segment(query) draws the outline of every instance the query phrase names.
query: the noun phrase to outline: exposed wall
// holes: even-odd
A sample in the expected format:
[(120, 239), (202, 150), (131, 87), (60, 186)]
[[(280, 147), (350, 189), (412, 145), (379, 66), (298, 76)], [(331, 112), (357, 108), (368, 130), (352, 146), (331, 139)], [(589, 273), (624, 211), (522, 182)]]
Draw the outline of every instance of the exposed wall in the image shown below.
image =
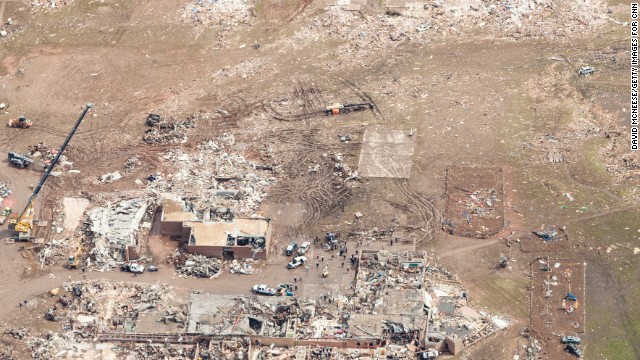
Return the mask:
[(257, 336), (250, 336), (253, 344), (255, 344), (257, 339), (261, 344), (266, 345), (275, 344), (275, 346), (289, 347), (294, 346), (323, 346), (343, 348), (355, 348), (368, 349), (382, 347), (386, 345), (384, 341), (377, 339), (345, 339), (341, 340), (321, 339), (312, 339), (298, 340), (290, 338), (284, 338), (264, 337), (255, 335)]
[(183, 222), (179, 221), (161, 221), (160, 226), (160, 231), (162, 235), (175, 236), (179, 236), (183, 235), (183, 225), (182, 227)]
[[(243, 259), (252, 258), (258, 260), (266, 260), (268, 257), (271, 240), (272, 228), (270, 219), (266, 219), (268, 223), (267, 229), (265, 233), (265, 248), (254, 255), (253, 249), (249, 246), (236, 246), (232, 247), (235, 259)], [(188, 245), (191, 236), (192, 228), (188, 226), (185, 226), (183, 221), (166, 221), (160, 220), (160, 232), (162, 235), (173, 236), (180, 236), (181, 240)], [(223, 251), (223, 247), (219, 246), (197, 246), (188, 246), (187, 251), (191, 253), (198, 254), (210, 257), (222, 258)]]
[[(198, 254), (210, 257), (222, 258), (224, 249), (229, 247), (213, 246), (188, 246), (187, 249), (188, 253)], [(241, 247), (237, 246), (230, 248), (233, 250), (235, 259), (241, 259), (252, 258), (259, 260), (267, 260), (267, 255), (266, 251), (259, 252), (253, 257), (253, 251), (251, 247)]]
[(186, 250), (190, 253), (202, 255), (209, 257), (220, 258), (222, 258), (222, 253), (223, 247), (215, 246), (188, 246)]
[(455, 355), (462, 351), (463, 347), (464, 348), (462, 340), (459, 338), (453, 338), (448, 336), (445, 338), (445, 342), (448, 349), (451, 354)]

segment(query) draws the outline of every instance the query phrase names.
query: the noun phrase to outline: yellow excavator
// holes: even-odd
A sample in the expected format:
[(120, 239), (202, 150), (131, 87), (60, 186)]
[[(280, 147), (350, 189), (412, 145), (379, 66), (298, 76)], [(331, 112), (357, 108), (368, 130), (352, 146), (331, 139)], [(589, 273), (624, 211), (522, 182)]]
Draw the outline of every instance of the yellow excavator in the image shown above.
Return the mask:
[(75, 252), (71, 255), (69, 257), (68, 261), (68, 265), (69, 269), (77, 269), (77, 268), (81, 261), (80, 256), (84, 251), (84, 249), (83, 245), (79, 245)]
[(34, 201), (42, 187), (59, 160), (64, 150), (88, 111), (94, 106), (90, 103), (88, 103), (69, 134), (60, 148), (54, 159), (53, 159), (43, 175), (40, 181), (28, 201), (26, 206), (23, 211), (14, 218), (8, 221), (9, 223), (18, 234), (17, 241), (26, 241), (31, 239), (30, 234), (33, 227), (34, 207)]

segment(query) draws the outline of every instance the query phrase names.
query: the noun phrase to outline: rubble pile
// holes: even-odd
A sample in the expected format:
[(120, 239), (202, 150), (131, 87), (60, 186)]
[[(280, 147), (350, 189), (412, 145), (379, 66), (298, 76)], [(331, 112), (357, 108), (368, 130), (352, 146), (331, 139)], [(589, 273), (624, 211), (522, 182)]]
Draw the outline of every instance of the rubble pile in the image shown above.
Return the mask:
[(39, 143), (28, 147), (28, 156), (34, 159), (40, 159), (43, 161), (49, 161), (53, 160), (56, 155), (57, 155), (58, 149), (52, 147), (44, 142)]
[(179, 122), (168, 122), (162, 121), (155, 124), (149, 129), (146, 130), (142, 137), (143, 142), (148, 145), (159, 145), (185, 143), (188, 141), (188, 135), (190, 130), (196, 127), (197, 119), (197, 115), (193, 115), (185, 121)]
[(11, 336), (16, 339), (23, 339), (28, 336), (28, 330), (25, 328), (11, 328), (6, 330), (5, 329), (5, 333)]
[[(345, 155), (341, 153), (336, 153), (332, 155), (333, 165), (333, 171), (334, 176), (343, 178), (345, 182), (349, 182), (353, 180), (358, 180), (359, 178), (358, 171), (351, 169), (348, 165), (344, 163)], [(358, 184), (355, 182), (350, 182), (353, 184)]]
[[(357, 246), (362, 246), (365, 241), (368, 247), (371, 242), (382, 241), (389, 241), (393, 239), (394, 231), (393, 229), (380, 230), (378, 227), (374, 227), (366, 231), (353, 231), (348, 234), (348, 239), (353, 240), (357, 242)], [(358, 218), (358, 216), (355, 217)]]
[[(191, 359), (195, 358), (195, 348), (182, 348), (173, 346), (170, 344), (158, 345), (147, 344), (143, 345), (137, 345), (134, 350), (137, 356), (136, 359)], [(203, 356), (199, 356), (198, 358), (204, 359), (208, 359)], [(200, 355), (204, 352), (200, 349)], [(213, 359), (215, 358), (208, 358)]]
[(77, 293), (75, 289), (79, 287), (81, 294), (85, 294), (85, 298), (93, 298), (97, 295), (99, 297), (107, 297), (107, 291), (113, 286), (118, 298), (116, 302), (119, 306), (123, 307), (131, 305), (139, 301), (150, 303), (155, 306), (159, 302), (166, 298), (171, 288), (166, 285), (152, 285), (136, 283), (120, 283), (98, 280), (93, 281), (77, 282), (69, 282), (65, 283), (65, 291)]
[(133, 246), (137, 244), (138, 230), (141, 222), (150, 204), (149, 200), (141, 199), (132, 199), (128, 200), (123, 200), (117, 203), (95, 208), (88, 212), (88, 224), (87, 235), (89, 235), (89, 243), (92, 245), (90, 255), (94, 265), (103, 271), (107, 269), (115, 266), (117, 262), (124, 260), (124, 253), (128, 246)]
[(221, 271), (223, 264), (221, 260), (206, 257), (206, 256), (194, 254), (184, 254), (177, 250), (169, 256), (168, 262), (175, 265), (177, 273), (182, 277), (214, 278), (216, 278), (221, 275)]
[(411, 263), (423, 263), (424, 257), (423, 253), (415, 252), (407, 253), (402, 255), (382, 250), (374, 252), (368, 252), (363, 249), (359, 262), (359, 268), (355, 290), (355, 298), (357, 301), (354, 305), (357, 309), (359, 313), (374, 314), (381, 311), (377, 308), (383, 304), (381, 300), (389, 289), (401, 290), (402, 289), (419, 289), (422, 285), (422, 271), (421, 267), (411, 267), (403, 265), (411, 258)]
[(42, 265), (53, 265), (60, 262), (64, 260), (68, 257), (69, 253), (68, 239), (63, 240), (52, 240), (36, 247), (37, 255), (38, 262)]
[[(4, 183), (0, 183), (0, 204), (2, 204), (3, 200), (10, 195), (11, 195), (12, 192), (7, 184)], [(1, 208), (0, 211), (2, 210)]]
[[(230, 263), (229, 268), (230, 273), (235, 273), (247, 275), (250, 275), (254, 273), (254, 268), (247, 262), (243, 263), (235, 259)], [(245, 261), (254, 260), (252, 259), (248, 259)]]
[(509, 323), (502, 319), (472, 308), (468, 302), (467, 292), (450, 271), (437, 265), (428, 266), (425, 275), (425, 283), (424, 287), (431, 310), (430, 332), (441, 333), (459, 338), (465, 346), (470, 346), (483, 339), (507, 327)]
[(182, 19), (196, 24), (215, 27), (219, 31), (220, 37), (224, 37), (228, 33), (240, 26), (250, 26), (253, 13), (254, 1), (250, 0), (195, 0), (185, 5), (182, 9)]
[(62, 7), (67, 6), (73, 4), (74, 0), (35, 0), (31, 1), (31, 6), (35, 8), (48, 8), (53, 9)]
[(131, 174), (135, 169), (139, 167), (141, 163), (140, 159), (136, 156), (132, 156), (127, 159), (123, 167), (123, 171), (125, 175)]
[(188, 316), (186, 311), (178, 311), (174, 309), (170, 309), (165, 311), (165, 315), (164, 315), (156, 321), (164, 323), (166, 325), (171, 323), (175, 324), (179, 327), (182, 328), (186, 326), (186, 321)]
[(471, 216), (485, 217), (494, 218), (498, 215), (494, 207), (500, 201), (496, 189), (493, 188), (489, 189), (480, 189), (473, 192), (467, 192), (468, 197), (463, 199), (459, 199), (455, 202), (463, 208), (462, 213), (467, 219), (468, 224), (469, 223), (473, 222)]
[[(621, 182), (628, 179), (640, 180), (640, 153), (636, 151), (634, 152), (629, 152), (628, 145), (617, 142), (607, 149), (606, 147), (600, 149), (600, 157), (606, 165), (605, 166), (606, 170), (616, 178), (618, 182)], [(618, 147), (615, 150), (614, 147)]]
[[(52, 161), (58, 153), (59, 149), (51, 146), (43, 142), (35, 144), (28, 147), (27, 156), (32, 159), (40, 161), (44, 168), (48, 167)], [(61, 173), (64, 167), (73, 168), (73, 163), (68, 160), (67, 154), (73, 151), (73, 149), (70, 145), (61, 156), (57, 164), (55, 169), (51, 173), (53, 176), (58, 175)]]
[(68, 351), (74, 350), (78, 344), (76, 340), (73, 332), (59, 332), (55, 333), (50, 330), (45, 337), (41, 338), (34, 337), (26, 340), (27, 345), (31, 348), (33, 359), (51, 359), (56, 358), (56, 355)]
[(227, 66), (222, 69), (215, 74), (217, 76), (232, 77), (237, 76), (244, 79), (265, 73), (267, 71), (266, 67), (266, 63), (264, 59), (258, 58), (250, 58), (242, 61), (233, 67)]
[(119, 283), (102, 280), (74, 282), (64, 283), (64, 293), (58, 289), (51, 290), (50, 295), (56, 298), (56, 302), (45, 312), (45, 319), (52, 321), (59, 321), (70, 330), (64, 333), (72, 334), (78, 341), (95, 336), (97, 330), (128, 331), (134, 331), (139, 314), (164, 309), (164, 315), (156, 321), (166, 324), (172, 323), (183, 327), (187, 318), (184, 311), (174, 309), (170, 304), (172, 300), (171, 288), (165, 285), (153, 285), (134, 283)]
[(203, 359), (207, 358), (212, 359), (238, 359), (253, 358), (249, 355), (250, 339), (231, 338), (227, 340), (210, 340), (207, 347), (201, 346), (200, 354)]
[[(323, 337), (328, 338), (345, 337), (345, 332), (340, 321), (342, 317), (336, 301), (339, 297), (328, 298), (325, 296), (315, 300), (290, 297), (278, 298), (273, 301), (264, 300), (260, 298), (244, 297), (237, 298), (223, 306), (218, 306), (214, 313), (203, 321), (199, 319), (199, 315), (192, 315), (186, 332), (198, 332), (208, 334), (235, 334), (258, 335), (269, 337), (289, 337), (298, 339)], [(206, 300), (207, 294), (193, 294), (191, 301), (192, 305)], [(280, 284), (277, 289), (291, 288), (292, 284)]]
[(340, 48), (338, 54), (346, 58), (361, 58), (366, 55), (376, 54), (380, 50), (396, 42), (425, 43), (444, 36), (462, 36), (472, 32), (476, 35), (483, 30), (494, 39), (496, 35), (507, 38), (518, 39), (530, 37), (551, 39), (581, 34), (585, 31), (595, 29), (607, 22), (607, 12), (606, 1), (596, 4), (588, 3), (565, 2), (557, 0), (537, 0), (533, 2), (527, 0), (505, 1), (492, 0), (479, 3), (478, 6), (460, 6), (455, 2), (407, 3), (406, 7), (372, 15), (358, 11), (346, 11), (338, 6), (333, 6), (326, 12), (312, 19), (309, 24), (298, 31), (293, 38), (296, 45), (307, 45), (319, 39), (336, 38), (347, 41), (347, 45)]
[(235, 140), (232, 135), (224, 134), (218, 142), (207, 141), (198, 145), (196, 153), (188, 154), (178, 150), (167, 151), (162, 155), (162, 159), (170, 164), (177, 172), (149, 182), (147, 188), (166, 193), (180, 194), (184, 197), (191, 199), (187, 210), (200, 215), (204, 220), (208, 220), (217, 209), (227, 209), (236, 215), (250, 216), (254, 214), (266, 194), (267, 190), (276, 180), (271, 174), (273, 169), (268, 166), (263, 166), (250, 161), (234, 151)]

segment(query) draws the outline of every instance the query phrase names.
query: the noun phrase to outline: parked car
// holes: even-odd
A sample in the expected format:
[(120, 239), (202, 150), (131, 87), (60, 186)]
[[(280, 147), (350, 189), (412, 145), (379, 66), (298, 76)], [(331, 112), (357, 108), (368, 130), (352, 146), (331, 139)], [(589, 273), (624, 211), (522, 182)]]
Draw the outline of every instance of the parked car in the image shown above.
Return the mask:
[(155, 265), (152, 264), (147, 267), (147, 271), (152, 272), (154, 272), (158, 271), (158, 267)]
[(143, 273), (145, 269), (146, 268), (142, 265), (135, 263), (126, 263), (121, 266), (122, 271), (136, 273)]
[(567, 351), (572, 354), (579, 358), (582, 356), (582, 352), (581, 351), (576, 345), (572, 344), (568, 344), (566, 347), (566, 351)]
[(289, 244), (286, 249), (285, 252), (286, 255), (289, 256), (293, 255), (297, 248), (298, 248), (298, 244), (294, 242), (293, 242)]
[(293, 290), (293, 285), (288, 283), (281, 283), (276, 286), (276, 294), (279, 295), (292, 296), (294, 295)]
[(277, 289), (287, 290), (293, 288), (293, 285), (289, 283), (281, 283), (277, 285), (276, 288)]
[(308, 250), (310, 246), (310, 242), (303, 242), (298, 250), (298, 255), (304, 255)]
[(293, 269), (306, 263), (307, 259), (305, 256), (300, 256), (296, 257), (287, 265), (289, 269)]
[(439, 353), (437, 350), (433, 349), (428, 349), (428, 350), (421, 353), (420, 355), (420, 359), (423, 360), (432, 360), (436, 359), (439, 355)]
[(581, 339), (577, 337), (573, 336), (564, 336), (561, 338), (561, 342), (567, 344), (579, 344), (581, 343)]
[(273, 296), (276, 294), (276, 290), (264, 284), (258, 284), (260, 285), (255, 285), (251, 288), (255, 293), (260, 294), (266, 295)]
[(589, 66), (584, 66), (579, 69), (579, 74), (581, 75), (585, 75), (593, 73), (595, 70), (593, 67)]

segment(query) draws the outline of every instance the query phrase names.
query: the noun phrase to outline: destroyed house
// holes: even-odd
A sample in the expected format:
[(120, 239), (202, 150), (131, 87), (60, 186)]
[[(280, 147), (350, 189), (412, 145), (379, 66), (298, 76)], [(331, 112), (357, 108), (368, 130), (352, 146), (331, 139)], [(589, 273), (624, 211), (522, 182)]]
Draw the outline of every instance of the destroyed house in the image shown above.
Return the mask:
[(183, 241), (186, 241), (188, 252), (218, 258), (241, 259), (251, 258), (266, 260), (268, 253), (268, 240), (271, 232), (270, 219), (258, 218), (236, 218), (231, 222), (183, 222), (183, 228), (187, 228), (183, 232)]
[(195, 213), (185, 211), (183, 206), (177, 200), (165, 198), (163, 202), (160, 227), (162, 234), (179, 238), (186, 246), (187, 252), (216, 258), (239, 259), (251, 258), (265, 260), (268, 255), (271, 233), (270, 218), (242, 218), (236, 217), (229, 221), (200, 221)]

